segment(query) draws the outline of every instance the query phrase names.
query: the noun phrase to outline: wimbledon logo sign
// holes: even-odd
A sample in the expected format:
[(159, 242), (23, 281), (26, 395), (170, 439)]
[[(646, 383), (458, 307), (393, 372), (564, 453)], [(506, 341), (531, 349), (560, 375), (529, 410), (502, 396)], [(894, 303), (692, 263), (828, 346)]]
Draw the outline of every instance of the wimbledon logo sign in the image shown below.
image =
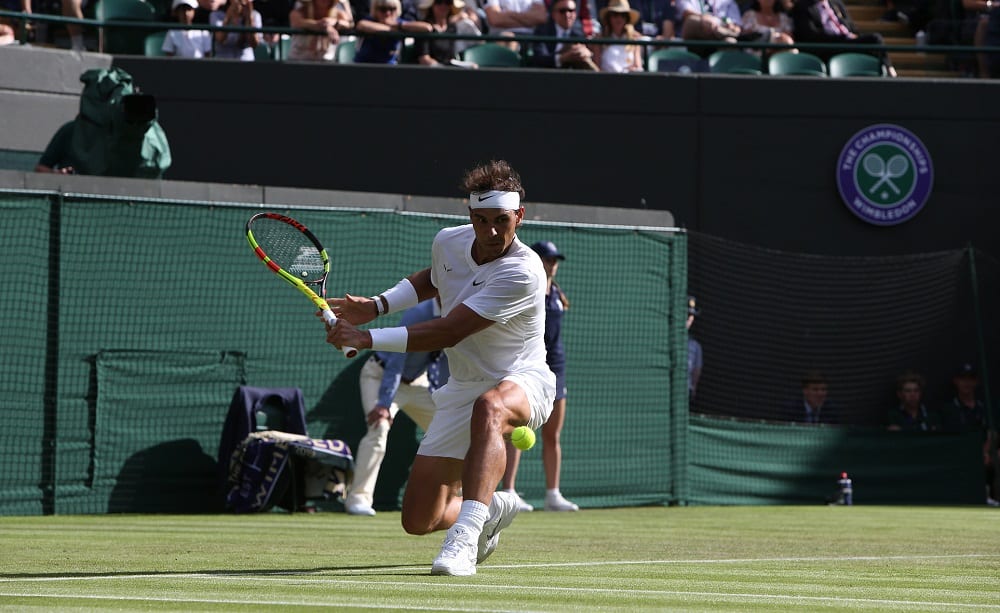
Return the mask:
[(837, 185), (843, 201), (854, 214), (872, 224), (886, 226), (900, 224), (914, 217), (923, 207), (930, 195), (933, 182), (933, 168), (928, 150), (914, 134), (900, 126), (889, 124), (877, 124), (859, 131), (847, 142), (839, 156), (837, 170)]

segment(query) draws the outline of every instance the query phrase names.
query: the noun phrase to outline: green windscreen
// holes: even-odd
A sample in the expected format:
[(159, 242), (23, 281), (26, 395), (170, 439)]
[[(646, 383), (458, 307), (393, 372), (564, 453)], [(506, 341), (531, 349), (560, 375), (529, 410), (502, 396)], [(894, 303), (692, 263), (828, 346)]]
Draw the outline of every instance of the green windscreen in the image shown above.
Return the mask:
[[(249, 249), (243, 225), (260, 207), (0, 192), (6, 265), (0, 271), (0, 301), (8, 320), (0, 366), (4, 427), (0, 432), (0, 514), (211, 510), (220, 435), (235, 387), (300, 387), (305, 398), (310, 437), (342, 439), (354, 448), (366, 429), (356, 390), (361, 357), (351, 361), (326, 343), (323, 326), (306, 298), (267, 269)], [(563, 490), (585, 506), (676, 502), (684, 442), (672, 443), (686, 428), (684, 300), (686, 279), (686, 236), (666, 231), (528, 223), (518, 233), (522, 241), (552, 240), (567, 257), (557, 277), (572, 303), (563, 323), (568, 356), (568, 416), (563, 433)], [(304, 223), (321, 239), (331, 256), (330, 294), (374, 295), (429, 264), (431, 242), (439, 228), (464, 223), (464, 218), (366, 210), (271, 207)], [(539, 498), (544, 491), (540, 446), (524, 454), (518, 487)], [(394, 325), (399, 315), (379, 319), (379, 326)], [(382, 473), (398, 470), (388, 458)]]

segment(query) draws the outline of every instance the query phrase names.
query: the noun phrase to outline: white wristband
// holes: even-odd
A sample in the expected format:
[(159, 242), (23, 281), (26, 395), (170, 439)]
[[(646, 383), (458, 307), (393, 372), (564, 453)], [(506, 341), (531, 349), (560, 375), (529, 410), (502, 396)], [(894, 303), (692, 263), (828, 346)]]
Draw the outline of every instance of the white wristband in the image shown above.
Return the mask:
[(390, 328), (377, 328), (369, 330), (372, 340), (372, 350), (400, 353), (405, 353), (407, 349), (408, 332), (406, 327), (394, 327)]
[(377, 315), (381, 316), (385, 314), (385, 312), (381, 296), (374, 296), (370, 298), (375, 303), (377, 311)]
[(407, 309), (418, 304), (419, 299), (416, 291), (409, 280), (404, 278), (392, 288), (380, 295), (386, 301), (387, 307), (384, 314), (389, 314)]

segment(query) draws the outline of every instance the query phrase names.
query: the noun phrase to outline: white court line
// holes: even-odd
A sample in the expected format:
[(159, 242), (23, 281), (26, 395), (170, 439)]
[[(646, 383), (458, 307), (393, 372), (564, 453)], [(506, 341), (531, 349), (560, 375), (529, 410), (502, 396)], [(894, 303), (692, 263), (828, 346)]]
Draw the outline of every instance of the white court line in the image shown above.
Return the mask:
[[(625, 592), (645, 596), (691, 596), (743, 601), (747, 599), (786, 603), (803, 602), (848, 605), (890, 605), (910, 607), (934, 607), (991, 610), (1000, 610), (1000, 605), (932, 601), (791, 595), (673, 590), (652, 590), (589, 588), (567, 588), (532, 586), (534, 592), (552, 592), (621, 594)], [(302, 601), (270, 601), (257, 598), (250, 600), (152, 597), (104, 596), (89, 594), (74, 595), (70, 594), (48, 595), (29, 593), (0, 592), (0, 598), (7, 597), (50, 599), (78, 599), (147, 602), (225, 604), (253, 606), (266, 606), (353, 607), (377, 609), (400, 609), (399, 605), (380, 605), (365, 601), (316, 602)], [(408, 586), (453, 587), (468, 590), (510, 590), (511, 586), (488, 585), (461, 583), (421, 582), (404, 584)], [(436, 611), (481, 612), (507, 611), (505, 609), (490, 609), (415, 607), (405, 607), (409, 609)], [(361, 584), (370, 586), (371, 582), (347, 580), (328, 580), (333, 584)]]
[[(931, 601), (796, 595), (667, 590), (627, 590), (604, 588), (531, 586), (535, 592), (595, 594), (620, 594), (624, 592), (645, 596), (689, 596), (722, 599), (753, 599), (757, 601), (874, 605), (891, 605), (907, 607), (935, 607), (992, 610), (1000, 611), (1000, 605)], [(361, 580), (332, 577), (303, 577), (302, 574), (328, 574), (338, 571), (318, 570), (287, 575), (240, 573), (166, 573), (113, 575), (0, 578), (0, 583), (108, 580), (165, 579), (187, 578), (219, 582), (236, 581), (299, 583), (342, 585), (371, 585), (372, 579)], [(924, 560), (934, 559), (997, 558), (1000, 554), (945, 554), (939, 555), (861, 556), (833, 557), (797, 557), (690, 560), (622, 560), (616, 561), (482, 566), (481, 571), (524, 568), (640, 565), (721, 563), (726, 564), (776, 562)], [(258, 604), (281, 606), (297, 605), (318, 607), (335, 606), (352, 606), (376, 609), (395, 608), (363, 602), (326, 602), (247, 601), (171, 598), (148, 598), (84, 595), (46, 595), (30, 593), (0, 592), (0, 597), (87, 599), (102, 599), (128, 601), (152, 601), (186, 603), (209, 603), (249, 605)], [(400, 584), (407, 586), (438, 588), (445, 587), (456, 587), (469, 590), (510, 590), (510, 585), (490, 585), (433, 581), (419, 581)], [(343, 570), (351, 574), (369, 574), (411, 572), (420, 567), (406, 566)], [(493, 611), (489, 609), (420, 608), (424, 610), (457, 611)]]
[[(491, 570), (533, 568), (582, 567), (644, 565), (723, 564), (784, 562), (890, 561), (949, 559), (1000, 558), (1000, 553), (946, 554), (875, 556), (832, 556), (751, 558), (695, 559), (641, 560), (612, 560), (608, 561), (500, 564), (491, 564), (478, 567), (479, 571), (487, 572)], [(191, 578), (244, 579), (286, 581), (288, 576), (293, 576), (302, 581), (323, 581), (328, 579), (304, 579), (302, 575), (323, 575), (348, 576), (361, 574), (374, 575), (386, 573), (415, 572), (420, 570), (420, 565), (403, 565), (397, 566), (307, 570), (270, 572), (255, 576), (252, 571), (221, 571), (217, 573), (191, 572), (88, 575), (60, 575), (29, 577), (0, 577), (0, 583), (73, 581), (166, 578)]]
[[(256, 606), (281, 606), (330, 608), (335, 607), (352, 607), (356, 608), (400, 610), (399, 605), (385, 605), (375, 604), (368, 601), (333, 601), (325, 600), (321, 602), (295, 601), (280, 601), (216, 599), (188, 598), (142, 597), (104, 596), (90, 594), (72, 595), (48, 595), (13, 593), (0, 592), (0, 598), (6, 597), (60, 599), (105, 600), (124, 602), (152, 602), (206, 604), (218, 604)], [(481, 608), (477, 609), (446, 607), (412, 606), (407, 605), (406, 610), (439, 611), (477, 613), (504, 613), (509, 609), (491, 609)]]

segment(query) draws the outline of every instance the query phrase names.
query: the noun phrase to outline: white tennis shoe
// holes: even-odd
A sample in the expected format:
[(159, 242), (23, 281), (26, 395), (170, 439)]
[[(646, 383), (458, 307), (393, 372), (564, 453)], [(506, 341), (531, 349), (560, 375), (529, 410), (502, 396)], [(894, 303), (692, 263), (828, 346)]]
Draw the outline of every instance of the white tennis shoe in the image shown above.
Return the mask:
[(509, 526), (513, 521), (519, 510), (520, 497), (516, 494), (500, 491), (493, 493), (490, 505), (490, 516), (485, 523), (483, 530), (479, 537), (477, 562), (481, 563), (493, 553), (497, 546), (501, 530)]
[(554, 493), (547, 493), (544, 506), (545, 511), (570, 512), (574, 512), (579, 510), (579, 506), (574, 503), (565, 499), (558, 491)]
[(363, 502), (349, 502), (345, 504), (345, 512), (350, 515), (369, 516), (375, 516), (376, 512), (372, 507), (372, 506)]
[(474, 537), (465, 526), (455, 524), (448, 530), (441, 551), (432, 564), (431, 575), (464, 576), (476, 575), (477, 546), (474, 541)]

